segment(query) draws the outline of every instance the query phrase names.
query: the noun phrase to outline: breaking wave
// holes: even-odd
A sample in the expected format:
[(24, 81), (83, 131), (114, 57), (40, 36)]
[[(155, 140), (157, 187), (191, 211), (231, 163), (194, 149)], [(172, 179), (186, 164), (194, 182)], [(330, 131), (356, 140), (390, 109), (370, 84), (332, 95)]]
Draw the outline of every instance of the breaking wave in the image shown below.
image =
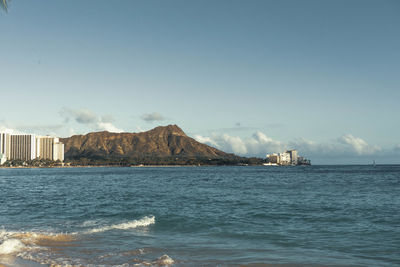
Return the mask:
[[(66, 266), (73, 265), (82, 266), (79, 259), (73, 259), (59, 258), (58, 253), (66, 249), (76, 246), (75, 241), (80, 241), (85, 239), (84, 235), (89, 235), (93, 233), (99, 233), (115, 229), (124, 230), (140, 227), (144, 227), (155, 224), (155, 216), (145, 216), (145, 217), (123, 223), (110, 225), (77, 232), (67, 233), (59, 233), (27, 231), (8, 231), (4, 229), (0, 229), (0, 257), (9, 255), (18, 257), (23, 259), (37, 262), (43, 264), (58, 266)], [(155, 261), (150, 263), (150, 266), (154, 265), (161, 266), (169, 266), (173, 260), (167, 256), (163, 256)], [(142, 254), (143, 250), (139, 250), (140, 254)]]
[(155, 217), (153, 216), (146, 216), (138, 220), (134, 220), (129, 222), (118, 224), (96, 228), (90, 230), (85, 232), (86, 234), (103, 232), (115, 229), (124, 230), (131, 229), (139, 227), (143, 227), (155, 224)]
[(27, 251), (39, 249), (41, 247), (50, 247), (63, 242), (70, 242), (76, 240), (75, 234), (59, 234), (49, 233), (27, 232), (15, 232), (2, 230), (0, 233), (0, 255), (16, 254), (23, 251)]
[(150, 262), (151, 261), (143, 261), (139, 263), (134, 264), (134, 266), (141, 266), (139, 267), (146, 266), (170, 266), (174, 264), (175, 262), (172, 258), (165, 254), (163, 255), (154, 261)]
[(26, 247), (20, 240), (16, 239), (7, 239), (9, 240), (5, 240), (0, 246), (0, 255), (5, 255), (18, 253), (24, 250)]

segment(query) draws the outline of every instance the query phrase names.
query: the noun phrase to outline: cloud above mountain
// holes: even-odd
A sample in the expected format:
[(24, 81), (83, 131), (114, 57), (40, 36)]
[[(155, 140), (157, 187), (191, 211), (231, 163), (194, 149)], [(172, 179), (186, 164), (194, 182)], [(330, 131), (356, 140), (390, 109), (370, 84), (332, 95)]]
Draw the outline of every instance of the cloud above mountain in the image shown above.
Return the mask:
[(141, 116), (141, 119), (149, 123), (158, 122), (162, 121), (166, 119), (164, 116), (157, 112), (152, 112), (154, 113), (146, 113)]
[(90, 130), (95, 131), (123, 132), (124, 130), (120, 129), (113, 125), (114, 119), (111, 115), (106, 115), (100, 116), (90, 110), (86, 109), (74, 109), (63, 107), (59, 113), (64, 119), (64, 123), (70, 123), (72, 120), (79, 124), (86, 125)]

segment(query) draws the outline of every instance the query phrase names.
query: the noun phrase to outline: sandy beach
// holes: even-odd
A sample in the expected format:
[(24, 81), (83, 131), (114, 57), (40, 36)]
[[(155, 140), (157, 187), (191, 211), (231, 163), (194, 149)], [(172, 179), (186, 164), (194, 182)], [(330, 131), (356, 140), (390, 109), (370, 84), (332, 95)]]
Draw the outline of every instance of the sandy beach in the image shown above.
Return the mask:
[(41, 267), (46, 266), (48, 265), (43, 265), (35, 262), (33, 261), (24, 260), (24, 259), (14, 256), (8, 255), (2, 255), (4, 256), (0, 256), (0, 267), (12, 267), (16, 266), (27, 267)]

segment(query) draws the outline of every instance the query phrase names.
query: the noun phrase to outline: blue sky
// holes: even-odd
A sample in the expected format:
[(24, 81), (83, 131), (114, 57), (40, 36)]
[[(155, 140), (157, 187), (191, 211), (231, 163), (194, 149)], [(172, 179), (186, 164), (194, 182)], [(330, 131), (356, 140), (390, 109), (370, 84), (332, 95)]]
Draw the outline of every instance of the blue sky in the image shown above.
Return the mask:
[(189, 135), (226, 151), (248, 156), (263, 156), (276, 150), (295, 148), (317, 163), (369, 163), (374, 159), (382, 163), (400, 163), (400, 74), (400, 1), (318, 1), (128, 1), (41, 1), (13, 0), (8, 13), (0, 12), (0, 48), (1, 97), (0, 130), (10, 129), (17, 131), (64, 136), (102, 130), (136, 132), (150, 129), (158, 125), (177, 124)]

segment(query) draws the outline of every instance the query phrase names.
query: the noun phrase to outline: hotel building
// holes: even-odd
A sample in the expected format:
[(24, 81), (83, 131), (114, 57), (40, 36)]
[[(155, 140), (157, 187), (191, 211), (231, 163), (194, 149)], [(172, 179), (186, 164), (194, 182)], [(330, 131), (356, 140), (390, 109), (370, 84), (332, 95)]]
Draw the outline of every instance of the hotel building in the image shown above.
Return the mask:
[(0, 133), (0, 154), (2, 154), (6, 156), (6, 157), (10, 155), (7, 155), (7, 149), (10, 145), (10, 135), (6, 133)]
[[(9, 155), (8, 159), (30, 160), (32, 160), (36, 158), (36, 139), (35, 135), (10, 135), (10, 141), (11, 139), (10, 146), (6, 149), (9, 149)], [(8, 154), (7, 152), (6, 155)]]
[(6, 156), (5, 155), (0, 153), (0, 165), (4, 164), (7, 160)]
[(297, 150), (289, 150), (286, 152), (290, 154), (291, 164), (293, 165), (297, 165), (298, 163), (298, 155)]
[(36, 158), (45, 159), (50, 159), (56, 161), (58, 160), (63, 161), (64, 159), (64, 144), (59, 142), (59, 138), (52, 137), (48, 136), (39, 136), (36, 138), (37, 142), (37, 153)]
[(55, 161), (59, 160), (62, 161), (64, 160), (64, 144), (59, 142), (58, 138), (47, 136), (25, 135), (10, 134), (4, 133), (0, 133), (0, 155), (3, 155), (3, 161), (5, 156), (9, 160), (32, 160), (37, 158), (40, 159), (47, 159)]
[(298, 154), (297, 150), (286, 150), (288, 151), (282, 153), (276, 154), (269, 154), (265, 157), (267, 157), (267, 162), (271, 164), (282, 165), (311, 165), (310, 161), (302, 157), (299, 157)]

